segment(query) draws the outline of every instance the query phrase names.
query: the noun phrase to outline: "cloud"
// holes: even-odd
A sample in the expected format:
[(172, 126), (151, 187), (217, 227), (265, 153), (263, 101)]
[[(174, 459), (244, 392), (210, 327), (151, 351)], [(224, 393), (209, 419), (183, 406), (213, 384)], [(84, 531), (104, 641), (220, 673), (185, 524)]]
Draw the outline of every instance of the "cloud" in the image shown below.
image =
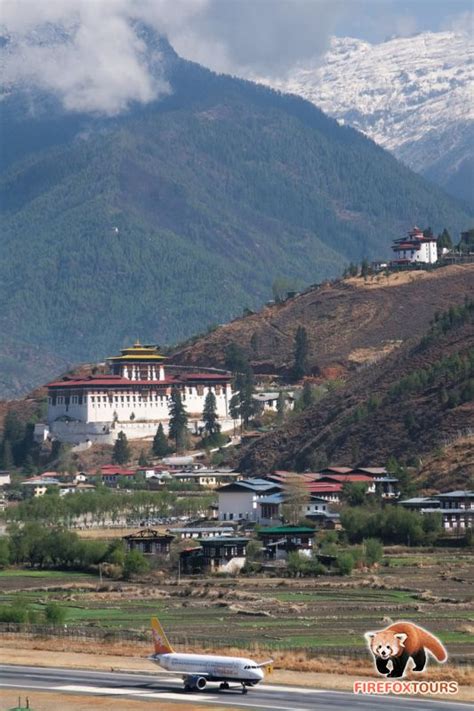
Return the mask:
[(340, 6), (340, 0), (201, 0), (39, 0), (2, 0), (1, 31), (11, 39), (2, 59), (2, 74), (6, 83), (38, 87), (56, 94), (67, 110), (116, 114), (126, 109), (131, 102), (147, 103), (170, 91), (162, 71), (159, 53), (150, 51), (140, 36), (137, 23), (145, 23), (167, 37), (180, 54), (217, 70), (249, 76), (253, 73), (282, 74), (299, 60), (316, 55), (324, 50)]
[(32, 0), (5, 0), (2, 10), (2, 27), (10, 40), (2, 60), (2, 72), (5, 84), (19, 84), (38, 87), (55, 93), (62, 101), (65, 109), (113, 115), (125, 110), (131, 102), (146, 103), (171, 91), (162, 73), (159, 52), (146, 46), (137, 29), (137, 21), (152, 19), (164, 35), (200, 4), (166, 0), (53, 0), (42, 2)]
[(276, 0), (0, 0), (2, 5), (0, 30), (11, 39), (0, 60), (4, 82), (36, 86), (55, 93), (69, 110), (117, 114), (134, 102), (147, 103), (170, 91), (159, 52), (146, 44), (139, 29), (145, 24), (167, 37), (178, 53), (218, 71), (249, 77), (260, 75), (281, 78), (297, 64), (317, 58), (326, 50), (331, 35), (354, 32), (365, 37), (370, 26), (376, 36), (382, 32), (406, 34), (415, 30), (421, 15), (426, 16), (423, 0)]

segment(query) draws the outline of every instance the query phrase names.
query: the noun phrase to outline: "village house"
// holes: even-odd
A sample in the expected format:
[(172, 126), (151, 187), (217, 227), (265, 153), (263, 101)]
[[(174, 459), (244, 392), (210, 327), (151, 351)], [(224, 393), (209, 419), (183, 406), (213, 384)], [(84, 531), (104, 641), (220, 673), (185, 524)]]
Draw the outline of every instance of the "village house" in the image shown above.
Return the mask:
[(263, 528), (258, 531), (258, 537), (262, 542), (266, 557), (271, 560), (277, 560), (287, 558), (289, 552), (298, 551), (301, 555), (310, 556), (313, 549), (313, 541), (316, 531), (312, 528), (303, 526), (281, 525), (279, 526)]
[(225, 485), (217, 489), (218, 497), (218, 516), (220, 521), (251, 522), (257, 522), (258, 518), (258, 507), (257, 505), (259, 498), (280, 491), (282, 487), (278, 484), (264, 479), (255, 478), (236, 481), (230, 484)]
[(418, 511), (423, 514), (436, 512), (442, 514), (443, 527), (445, 531), (455, 533), (463, 532), (467, 529), (473, 527), (474, 513), (474, 491), (470, 490), (458, 490), (434, 495), (428, 497), (416, 497), (398, 502), (399, 504), (409, 509)]
[(124, 536), (123, 540), (128, 551), (132, 551), (136, 550), (146, 556), (168, 556), (170, 552), (170, 543), (174, 540), (174, 536), (169, 534), (163, 534), (156, 530), (152, 529), (144, 529), (135, 533)]
[(178, 388), (188, 414), (189, 429), (198, 432), (203, 425), (202, 416), (206, 395), (211, 392), (215, 395), (217, 413), (222, 432), (233, 428), (234, 423), (229, 414), (229, 403), (232, 396), (231, 375), (223, 371), (195, 372), (193, 368), (165, 367), (165, 358), (156, 346), (144, 345), (137, 342), (133, 347), (122, 349), (121, 354), (108, 358), (109, 373), (84, 376), (66, 376), (62, 379), (48, 384), (48, 425), (35, 428), (35, 437), (41, 442), (48, 435), (55, 439), (76, 444), (98, 442), (108, 444), (113, 443), (121, 431), (130, 439), (152, 439), (160, 422), (166, 433), (168, 428), (170, 398), (173, 390)]
[(175, 527), (168, 529), (169, 533), (182, 540), (208, 538), (218, 536), (232, 536), (234, 533), (234, 528), (230, 526), (189, 526), (187, 527)]
[(28, 496), (39, 497), (45, 495), (49, 487), (58, 487), (60, 483), (58, 479), (54, 477), (42, 475), (31, 477), (21, 482), (21, 486), (26, 487), (25, 490)]
[(242, 479), (242, 474), (228, 470), (218, 470), (204, 469), (205, 468), (192, 471), (175, 471), (170, 475), (173, 480), (185, 483), (195, 483), (202, 487), (213, 489), (221, 485)]
[(409, 231), (407, 236), (394, 240), (392, 247), (394, 254), (394, 258), (391, 262), (391, 266), (400, 266), (418, 264), (433, 264), (437, 262), (438, 258), (437, 241), (436, 237), (425, 237), (422, 230), (419, 227), (415, 227)]
[[(286, 497), (284, 491), (280, 491), (266, 496), (262, 496), (257, 502), (257, 522), (262, 525), (266, 526), (276, 524), (283, 520), (283, 514)], [(328, 512), (328, 502), (324, 499), (310, 494), (305, 502), (301, 504), (300, 511), (301, 518), (318, 519), (320, 522), (326, 519)]]
[(199, 546), (188, 548), (180, 552), (180, 571), (185, 574), (193, 574), (205, 571), (214, 572), (238, 573), (244, 565), (246, 560), (246, 548), (250, 539), (243, 537), (216, 536), (212, 537), (199, 539)]
[(102, 466), (100, 472), (99, 476), (102, 480), (103, 484), (111, 488), (116, 488), (119, 482), (126, 485), (127, 480), (133, 479), (137, 473), (133, 470), (121, 467), (117, 465), (112, 464)]
[[(254, 393), (252, 397), (255, 403), (256, 403), (263, 413), (268, 412), (272, 412), (276, 413), (278, 409), (278, 401), (280, 393), (279, 391), (272, 391), (268, 392), (260, 392)], [(292, 410), (294, 407), (294, 393), (283, 391), (285, 398), (285, 410)]]

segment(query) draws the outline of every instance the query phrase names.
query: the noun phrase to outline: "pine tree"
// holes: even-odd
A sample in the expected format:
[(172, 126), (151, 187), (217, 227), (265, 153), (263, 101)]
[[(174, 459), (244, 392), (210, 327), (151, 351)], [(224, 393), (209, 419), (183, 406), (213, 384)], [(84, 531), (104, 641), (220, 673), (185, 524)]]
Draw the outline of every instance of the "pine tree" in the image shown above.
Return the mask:
[(187, 429), (188, 417), (182, 400), (180, 391), (175, 388), (172, 392), (170, 401), (169, 410), (170, 417), (169, 424), (169, 437), (174, 440), (178, 451), (184, 448), (186, 444), (187, 434)]
[(158, 426), (156, 433), (153, 440), (152, 449), (153, 455), (157, 457), (165, 457), (170, 451), (168, 440), (164, 432), (164, 428), (161, 422)]
[(112, 457), (112, 461), (117, 464), (124, 464), (128, 462), (131, 456), (130, 449), (126, 435), (123, 431), (119, 431), (117, 439), (115, 442)]
[(286, 411), (286, 397), (284, 392), (280, 391), (278, 396), (277, 403), (277, 418), (279, 422), (282, 422), (284, 419)]
[(1, 468), (6, 470), (10, 470), (14, 465), (11, 443), (9, 439), (4, 439), (2, 444), (1, 453), (1, 458), (0, 460), (1, 464)]
[(143, 467), (148, 465), (148, 460), (144, 450), (141, 450), (140, 453), (138, 461), (138, 465)]
[(361, 263), (361, 276), (366, 280), (370, 272), (370, 268), (367, 259), (363, 259)]
[(308, 359), (308, 342), (306, 329), (302, 326), (298, 326), (295, 336), (294, 343), (294, 362), (291, 374), (292, 380), (296, 382), (302, 379), (309, 372)]
[(311, 406), (314, 402), (314, 396), (313, 392), (312, 387), (309, 381), (305, 381), (302, 392), (301, 397), (301, 405), (303, 410)]
[(243, 371), (237, 374), (235, 382), (235, 386), (239, 393), (240, 405), (240, 416), (245, 427), (247, 427), (250, 419), (255, 413), (255, 402), (253, 398), (254, 390), (254, 380), (253, 371), (249, 363), (247, 362)]
[(207, 434), (210, 438), (220, 432), (220, 426), (218, 422), (217, 407), (215, 395), (210, 389), (206, 396), (204, 405), (203, 414), (204, 427)]
[(453, 245), (451, 236), (445, 227), (443, 231), (438, 237), (437, 242), (437, 246), (440, 251), (444, 248), (448, 249), (452, 249)]

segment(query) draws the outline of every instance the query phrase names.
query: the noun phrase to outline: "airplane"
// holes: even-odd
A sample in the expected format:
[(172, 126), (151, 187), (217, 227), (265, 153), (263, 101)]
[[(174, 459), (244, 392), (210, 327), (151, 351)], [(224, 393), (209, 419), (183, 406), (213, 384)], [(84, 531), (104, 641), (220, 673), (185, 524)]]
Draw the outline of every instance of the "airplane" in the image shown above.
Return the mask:
[(185, 691), (203, 691), (208, 682), (220, 682), (219, 689), (224, 690), (230, 689), (229, 682), (237, 682), (242, 685), (242, 693), (247, 694), (247, 688), (257, 684), (264, 679), (264, 667), (268, 674), (272, 671), (271, 665), (274, 660), (268, 660), (259, 664), (249, 658), (200, 654), (177, 653), (173, 650), (161, 625), (157, 618), (153, 617), (151, 621), (154, 646), (155, 653), (147, 658), (169, 672), (182, 675)]

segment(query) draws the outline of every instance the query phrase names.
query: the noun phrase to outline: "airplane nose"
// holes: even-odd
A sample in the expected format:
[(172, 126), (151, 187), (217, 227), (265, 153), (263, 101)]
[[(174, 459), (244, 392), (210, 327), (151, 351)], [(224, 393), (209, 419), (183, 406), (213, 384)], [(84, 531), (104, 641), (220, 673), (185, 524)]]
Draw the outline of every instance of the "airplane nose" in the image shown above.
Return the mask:
[(264, 671), (263, 673), (262, 669), (258, 669), (257, 672), (257, 676), (260, 681), (263, 680), (264, 676)]

